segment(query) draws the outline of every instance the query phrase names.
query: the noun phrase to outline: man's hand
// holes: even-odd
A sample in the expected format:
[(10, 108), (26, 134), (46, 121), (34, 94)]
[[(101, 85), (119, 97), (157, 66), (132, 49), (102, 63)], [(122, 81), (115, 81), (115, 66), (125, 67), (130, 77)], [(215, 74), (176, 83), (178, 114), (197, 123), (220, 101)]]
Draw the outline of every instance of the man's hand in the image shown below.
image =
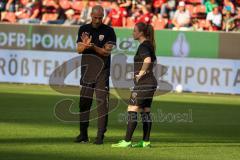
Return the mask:
[(113, 49), (114, 45), (109, 43), (107, 43), (104, 45), (104, 49), (108, 52), (111, 52)]
[(90, 45), (92, 38), (92, 36), (88, 36), (90, 35), (86, 32), (82, 33), (81, 37), (82, 43), (86, 45), (86, 46)]
[(138, 83), (139, 80), (141, 79), (142, 75), (139, 75), (139, 74), (135, 76), (135, 81)]
[(82, 32), (81, 38), (82, 42), (78, 42), (77, 45), (77, 49), (78, 53), (82, 53), (85, 49), (88, 49), (93, 47), (93, 46), (92, 42), (91, 44), (92, 36), (88, 36), (90, 35), (86, 32), (84, 32), (83, 34)]
[(93, 47), (93, 44), (91, 43), (88, 45), (87, 45), (82, 42), (78, 42), (77, 45), (77, 51), (78, 53), (82, 53), (85, 49), (88, 49)]

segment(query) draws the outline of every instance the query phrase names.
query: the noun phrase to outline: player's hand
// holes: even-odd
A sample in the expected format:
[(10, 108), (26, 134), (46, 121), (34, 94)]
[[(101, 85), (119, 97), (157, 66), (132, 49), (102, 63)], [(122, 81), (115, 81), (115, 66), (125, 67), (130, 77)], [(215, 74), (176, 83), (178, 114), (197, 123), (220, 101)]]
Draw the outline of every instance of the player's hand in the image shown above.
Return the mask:
[(86, 45), (86, 46), (90, 45), (92, 38), (92, 36), (88, 36), (90, 35), (86, 32), (82, 33), (81, 37), (82, 43)]
[(135, 81), (138, 82), (141, 78), (142, 76), (138, 74), (138, 75), (135, 76)]
[(77, 45), (78, 48), (85, 47), (83, 48), (88, 49), (92, 47), (94, 45), (92, 43), (88, 44), (86, 44), (82, 42), (78, 42)]
[(111, 52), (113, 49), (114, 45), (112, 44), (111, 44), (108, 43), (104, 45), (104, 49), (108, 52)]

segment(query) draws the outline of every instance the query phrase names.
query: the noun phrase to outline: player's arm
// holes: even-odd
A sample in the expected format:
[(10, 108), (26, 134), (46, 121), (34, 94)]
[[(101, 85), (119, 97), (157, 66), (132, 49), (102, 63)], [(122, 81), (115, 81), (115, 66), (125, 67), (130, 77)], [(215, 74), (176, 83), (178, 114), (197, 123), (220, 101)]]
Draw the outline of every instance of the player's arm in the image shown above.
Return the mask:
[(108, 34), (107, 39), (105, 44), (102, 48), (95, 45), (92, 46), (94, 47), (92, 47), (94, 51), (98, 53), (99, 55), (104, 56), (109, 56), (111, 53), (113, 49), (116, 44), (116, 35), (113, 29), (112, 29), (110, 30), (109, 31), (109, 36)]
[(179, 28), (180, 27), (177, 21), (178, 15), (179, 15), (178, 11), (176, 11), (172, 20), (172, 24), (176, 27)]
[(86, 49), (90, 47), (81, 42), (78, 42), (77, 45), (77, 52), (80, 54)]
[(147, 71), (151, 64), (151, 57), (146, 57), (144, 60), (143, 64), (140, 71), (139, 72), (137, 76), (136, 74), (135, 80), (136, 78), (137, 83), (139, 79), (147, 73)]
[(144, 60), (143, 64), (140, 71), (138, 75), (140, 76), (144, 76), (142, 75), (146, 74), (147, 71), (151, 63), (151, 57), (146, 57)]
[(178, 23), (177, 22), (176, 18), (173, 18), (172, 22), (175, 27), (180, 27)]
[(110, 43), (106, 43), (103, 48), (99, 47), (95, 45), (94, 44), (92, 48), (99, 54), (103, 56), (107, 56), (110, 55), (114, 47), (114, 44)]
[(128, 0), (124, 3), (120, 4), (120, 7), (129, 7), (132, 3), (132, 1), (130, 0)]
[(108, 17), (106, 17), (105, 21), (104, 19), (104, 24), (107, 25), (109, 25), (111, 19)]
[(6, 5), (6, 10), (9, 10), (10, 8), (11, 3), (12, 4), (14, 0), (9, 0)]
[(127, 18), (125, 17), (123, 17), (123, 21), (122, 24), (123, 22), (123, 27), (126, 27), (127, 23)]
[(105, 19), (104, 22), (105, 25), (109, 25), (111, 20), (112, 14), (111, 10), (110, 12)]

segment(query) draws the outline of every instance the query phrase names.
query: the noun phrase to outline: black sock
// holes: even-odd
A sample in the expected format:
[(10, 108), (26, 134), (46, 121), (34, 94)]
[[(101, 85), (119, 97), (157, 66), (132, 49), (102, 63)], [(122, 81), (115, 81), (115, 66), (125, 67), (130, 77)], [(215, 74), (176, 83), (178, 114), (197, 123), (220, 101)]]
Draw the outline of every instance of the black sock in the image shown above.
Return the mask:
[(80, 134), (84, 137), (88, 137), (88, 130), (89, 122), (80, 122)]
[(150, 117), (150, 112), (142, 112), (141, 114), (142, 118), (143, 128), (143, 141), (149, 141), (151, 129), (152, 124), (151, 115)]
[(131, 141), (133, 133), (137, 125), (137, 112), (135, 112), (129, 111), (128, 114), (128, 119), (127, 130), (125, 139), (127, 142)]

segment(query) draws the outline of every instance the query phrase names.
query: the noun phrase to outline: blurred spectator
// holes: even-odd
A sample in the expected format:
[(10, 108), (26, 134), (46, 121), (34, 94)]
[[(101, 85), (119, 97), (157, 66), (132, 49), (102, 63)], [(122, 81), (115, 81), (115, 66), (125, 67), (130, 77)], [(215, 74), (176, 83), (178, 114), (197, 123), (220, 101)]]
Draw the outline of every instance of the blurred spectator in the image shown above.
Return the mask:
[(86, 1), (84, 5), (84, 7), (81, 13), (80, 18), (78, 23), (81, 25), (83, 25), (91, 22), (91, 15), (92, 7), (90, 7), (89, 1)]
[(235, 4), (234, 2), (236, 8), (240, 7), (240, 0), (235, 0)]
[(185, 7), (185, 3), (184, 1), (180, 1), (179, 4), (178, 8), (175, 14), (174, 15), (172, 22), (172, 23), (174, 26), (174, 28), (172, 29), (177, 30), (187, 30), (190, 24), (190, 14), (188, 10), (187, 11)]
[(225, 15), (223, 19), (222, 27), (222, 31), (223, 30), (229, 29), (227, 30), (232, 31), (235, 27), (235, 23), (232, 16), (231, 15), (231, 11), (226, 11)]
[(1, 0), (0, 3), (0, 12), (1, 12), (5, 11), (6, 3), (7, 5), (7, 0)]
[(5, 9), (6, 11), (15, 12), (16, 11), (15, 8), (17, 1), (18, 0), (8, 0), (8, 1), (5, 7), (7, 7)]
[(45, 6), (46, 12), (47, 13), (43, 14), (42, 22), (40, 23), (55, 24), (63, 24), (65, 22), (66, 18), (65, 10), (59, 5), (59, 0), (44, 0), (43, 3), (44, 8)]
[(161, 8), (164, 3), (166, 3), (166, 0), (153, 0), (153, 4), (154, 12), (155, 14), (160, 13)]
[(56, 0), (43, 0), (42, 3), (43, 9), (43, 13), (41, 21), (41, 24), (46, 24), (50, 22), (53, 22), (57, 20), (59, 12), (58, 14), (57, 10), (59, 7), (59, 6)]
[(0, 17), (1, 21), (7, 22), (14, 23), (17, 21), (15, 14), (16, 8), (18, 1), (16, 0), (1, 0), (0, 3)]
[(192, 25), (192, 27), (188, 30), (195, 31), (203, 31), (203, 28), (202, 28), (198, 19), (193, 19), (191, 23)]
[(234, 16), (235, 22), (235, 28), (232, 30), (235, 31), (240, 32), (240, 7), (236, 8), (236, 15)]
[(19, 20), (18, 22), (22, 24), (35, 23), (40, 23), (41, 9), (41, 4), (36, 0), (30, 0), (25, 4), (20, 4), (19, 8), (18, 6), (18, 12), (17, 10), (16, 15)]
[[(91, 6), (98, 4), (104, 6), (105, 12), (105, 23), (117, 27), (127, 27), (132, 28), (136, 22), (145, 22), (153, 25), (155, 29), (173, 28), (175, 30), (194, 30), (198, 31), (203, 29), (210, 30), (226, 30), (226, 27), (233, 31), (240, 30), (239, 14), (240, 0), (116, 0), (111, 2), (103, 0), (96, 1), (92, 0), (0, 0), (0, 20), (9, 23), (31, 23), (52, 24), (58, 24), (71, 25), (78, 24), (82, 25), (91, 22)], [(232, 20), (230, 23), (226, 23), (230, 20)], [(199, 3), (203, 4), (205, 5), (199, 5)], [(207, 14), (206, 17), (205, 10)], [(218, 7), (218, 9), (214, 8)]]
[(143, 22), (149, 24), (151, 24), (153, 15), (151, 12), (151, 5), (147, 4), (149, 5), (144, 6), (143, 4), (141, 7), (140, 15), (136, 18), (136, 23)]
[(1, 15), (0, 14), (1, 21), (12, 23), (15, 23), (17, 21), (15, 13), (17, 4), (18, 4), (18, 1), (16, 0), (4, 0), (0, 2), (1, 7), (0, 8), (1, 8), (0, 11), (1, 9), (0, 13)]
[(70, 9), (65, 12), (66, 18), (66, 20), (65, 20), (63, 25), (73, 25), (77, 24), (77, 20), (78, 19), (74, 18), (74, 10), (72, 9)]
[(163, 17), (167, 17), (171, 19), (173, 18), (176, 8), (176, 0), (167, 0), (167, 2), (163, 4), (162, 5), (161, 10), (161, 14)]
[(112, 8), (107, 17), (105, 20), (105, 24), (110, 24), (114, 27), (125, 27), (126, 25), (126, 21), (127, 11), (123, 8), (119, 7), (117, 2), (116, 1), (112, 1), (111, 6)]
[[(131, 13), (132, 9), (132, 0), (122, 0), (118, 0), (118, 4), (121, 4), (118, 6), (126, 9), (126, 10), (129, 14), (129, 15), (133, 14)], [(133, 0), (134, 1), (136, 0)]]
[(205, 4), (206, 9), (206, 13), (212, 12), (213, 8), (216, 6), (218, 6), (217, 2), (215, 1), (217, 0), (208, 0)]
[(206, 24), (208, 29), (210, 30), (208, 31), (212, 31), (221, 30), (222, 15), (219, 11), (219, 7), (218, 6), (214, 6), (213, 11), (208, 13), (207, 16), (206, 21), (207, 19), (207, 24)]
[(229, 12), (233, 14), (234, 12), (235, 14), (235, 8), (233, 3), (229, 0), (224, 0), (223, 4), (224, 4), (222, 13), (225, 14), (227, 13), (225, 12)]
[(56, 11), (59, 7), (58, 1), (59, 2), (58, 0), (43, 0), (42, 5), (43, 3), (43, 7), (44, 7), (46, 12), (56, 12)]
[(73, 5), (71, 0), (59, 0), (59, 3), (60, 7), (64, 9), (65, 10), (71, 9), (72, 5)]
[(155, 30), (158, 29), (158, 30), (163, 29), (166, 27), (168, 21), (165, 17), (164, 19), (161, 14), (155, 14), (152, 19), (152, 24)]
[(0, 19), (2, 22), (2, 13), (5, 11), (5, 7), (7, 3), (7, 0), (1, 0), (0, 3)]

